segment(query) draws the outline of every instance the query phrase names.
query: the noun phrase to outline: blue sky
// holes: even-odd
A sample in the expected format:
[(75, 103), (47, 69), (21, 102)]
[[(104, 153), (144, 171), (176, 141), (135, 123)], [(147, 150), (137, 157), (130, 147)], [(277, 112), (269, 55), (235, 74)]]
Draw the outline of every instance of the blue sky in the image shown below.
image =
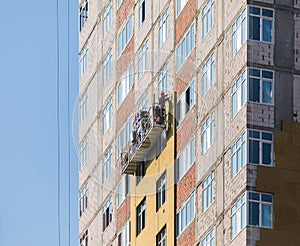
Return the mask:
[[(3, 17), (0, 23), (1, 31), (0, 45), (2, 49), (0, 62), (1, 80), (1, 110), (0, 133), (1, 137), (0, 146), (0, 185), (1, 189), (0, 202), (0, 231), (1, 245), (10, 246), (42, 246), (48, 246), (58, 245), (57, 230), (57, 158), (56, 91), (56, 0), (29, 1), (1, 1)], [(68, 245), (68, 200), (67, 105), (67, 1), (60, 1), (61, 57), (61, 71), (60, 75), (61, 83), (61, 152), (61, 225), (62, 245)], [(72, 113), (77, 96), (78, 85), (77, 44), (77, 1), (71, 1), (70, 17), (70, 78), (71, 111)], [(71, 142), (71, 246), (78, 245), (77, 210), (77, 156), (75, 152), (73, 142)]]

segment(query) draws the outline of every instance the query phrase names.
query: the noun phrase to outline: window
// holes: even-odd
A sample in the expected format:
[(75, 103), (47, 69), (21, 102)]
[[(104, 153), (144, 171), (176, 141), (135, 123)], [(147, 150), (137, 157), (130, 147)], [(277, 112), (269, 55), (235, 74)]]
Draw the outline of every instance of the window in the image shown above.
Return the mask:
[(177, 111), (176, 114), (177, 122), (179, 125), (193, 106), (194, 106), (195, 102), (195, 94), (194, 85), (194, 81), (192, 81), (192, 83), (190, 85), (182, 95), (180, 99), (177, 103), (176, 110)]
[(108, 178), (112, 170), (112, 148), (111, 146), (105, 154), (104, 153), (103, 169), (104, 181)]
[(108, 5), (105, 9), (103, 15), (103, 37), (111, 26), (112, 24), (112, 1), (110, 1)]
[(125, 75), (123, 75), (119, 84), (118, 89), (118, 105), (120, 108), (120, 106), (129, 92), (132, 87), (133, 81), (133, 74), (132, 67), (131, 65)]
[(265, 165), (269, 166), (273, 165), (273, 134), (270, 132), (261, 131), (253, 130), (248, 130), (249, 142), (249, 164)]
[(111, 77), (112, 73), (112, 49), (110, 49), (104, 59), (102, 63), (103, 69), (103, 85), (105, 85), (110, 77)]
[(194, 137), (186, 146), (182, 151), (177, 159), (177, 166), (176, 170), (177, 180), (178, 182), (185, 174), (193, 164), (195, 159), (195, 142)]
[(231, 210), (231, 219), (232, 235), (232, 239), (244, 228), (246, 224), (246, 220), (245, 216), (246, 212), (246, 196), (247, 195), (243, 194), (232, 207)]
[(268, 104), (273, 104), (273, 88), (274, 76), (273, 71), (258, 69), (253, 68), (249, 68), (249, 101), (254, 102)]
[(192, 24), (189, 30), (181, 42), (178, 46), (176, 50), (176, 68), (178, 72), (184, 62), (187, 58), (193, 49), (195, 44), (194, 39), (194, 24)]
[(79, 103), (78, 101), (79, 107), (79, 115), (78, 119), (80, 125), (86, 116), (88, 112), (88, 93), (87, 88), (79, 99)]
[(118, 0), (118, 7), (120, 7), (123, 2), (123, 0)]
[(137, 165), (136, 174), (136, 185), (138, 185), (141, 180), (142, 180), (146, 173), (146, 162), (144, 162), (146, 161), (142, 162)]
[(148, 111), (149, 107), (148, 97), (148, 93), (146, 91), (146, 95), (143, 97), (138, 105), (138, 111)]
[(81, 216), (86, 209), (87, 208), (88, 194), (88, 184), (85, 184), (83, 188), (80, 190), (79, 197), (79, 216)]
[(148, 14), (148, 8), (147, 3), (148, 5), (147, 1), (148, 2), (147, 0), (139, 0), (139, 11), (138, 9), (139, 13), (138, 16), (139, 20), (138, 18), (139, 28), (145, 20), (145, 19)]
[(165, 64), (159, 73), (158, 78), (158, 94), (159, 96), (162, 91), (167, 92), (168, 92), (169, 87), (168, 76), (168, 64)]
[(237, 19), (236, 21), (232, 26), (232, 56), (236, 56), (235, 55), (243, 45), (246, 41), (247, 31), (246, 8), (242, 13)]
[(120, 56), (129, 42), (133, 34), (133, 32), (132, 15), (131, 15), (128, 20), (121, 32), (118, 36), (118, 56)]
[(236, 117), (235, 116), (239, 111), (245, 103), (246, 101), (247, 94), (246, 90), (247, 86), (246, 83), (247, 75), (247, 71), (245, 70), (239, 77), (232, 87), (232, 118)]
[(106, 105), (102, 113), (102, 123), (103, 133), (104, 135), (111, 124), (112, 122), (112, 98), (111, 98)]
[(88, 19), (88, 0), (83, 0), (81, 6), (80, 4), (79, 15), (79, 27), (80, 31), (81, 31)]
[(214, 113), (212, 113), (206, 120), (203, 124), (202, 127), (202, 154), (205, 154), (209, 148), (210, 148), (214, 141)]
[(166, 199), (166, 173), (165, 171), (156, 183), (156, 199), (157, 203), (156, 210), (158, 210), (164, 203)]
[(206, 4), (203, 8), (202, 13), (202, 36), (203, 40), (205, 38), (207, 34), (211, 29), (214, 24), (214, 1), (212, 0), (208, 0)]
[(158, 48), (160, 49), (167, 39), (168, 37), (168, 8), (164, 13), (160, 20), (159, 19), (159, 23), (158, 40)]
[(124, 128), (123, 128), (118, 136), (118, 151), (119, 157), (126, 146), (132, 139), (132, 118), (130, 117), (127, 123)]
[(177, 16), (178, 16), (186, 4), (188, 0), (177, 0), (177, 14), (176, 12)]
[(273, 42), (273, 35), (274, 29), (273, 25), (274, 17), (274, 12), (272, 9), (268, 9), (259, 7), (250, 6), (249, 9), (249, 39), (259, 41), (266, 42), (270, 43)]
[(266, 194), (254, 192), (248, 192), (248, 200), (249, 202), (248, 207), (249, 211), (248, 216), (248, 222), (250, 226), (254, 226), (266, 228), (272, 228), (273, 226), (273, 196), (269, 194)]
[(166, 224), (160, 231), (157, 235), (156, 238), (156, 246), (166, 246), (167, 244), (167, 235)]
[(246, 133), (243, 133), (242, 135), (235, 143), (232, 147), (231, 150), (232, 169), (232, 177), (234, 178), (235, 176), (242, 168), (246, 163)]
[(118, 246), (130, 246), (131, 239), (130, 237), (131, 227), (131, 223), (132, 222), (128, 221), (120, 234), (119, 233), (118, 240)]
[(202, 212), (204, 212), (213, 201), (214, 197), (214, 172), (211, 172), (209, 176), (208, 174), (208, 177), (206, 177), (202, 184)]
[(178, 237), (181, 233), (188, 225), (194, 218), (195, 214), (194, 213), (194, 205), (195, 207), (194, 200), (194, 194), (193, 194), (182, 208), (177, 212), (176, 219), (176, 225), (177, 235)]
[(80, 171), (86, 163), (88, 159), (88, 138), (86, 137), (85, 136), (79, 145), (79, 155), (80, 167)]
[(202, 246), (213, 246), (214, 244), (214, 229), (212, 229), (205, 237), (202, 241)]
[(103, 210), (103, 231), (105, 230), (112, 220), (112, 198), (111, 196), (105, 204)]
[(120, 206), (127, 196), (129, 194), (130, 190), (130, 176), (128, 175), (123, 175), (119, 184), (118, 189), (118, 206)]
[(148, 41), (147, 41), (138, 53), (138, 79), (140, 79), (144, 73), (148, 68)]
[[(232, 235), (232, 239), (236, 237), (236, 236), (246, 225), (264, 228), (273, 228), (273, 196), (270, 194), (260, 193), (252, 191), (246, 191), (237, 201), (232, 207), (231, 210)], [(246, 204), (246, 198), (247, 200), (247, 207)]]
[(88, 46), (89, 45), (85, 44), (81, 51), (79, 55), (79, 74), (80, 78), (82, 77), (87, 68), (88, 64)]
[(214, 72), (215, 74), (214, 67), (214, 52), (208, 59), (205, 63), (202, 68), (202, 96), (204, 97), (208, 91), (214, 83)]
[(86, 230), (84, 234), (81, 236), (80, 241), (80, 246), (88, 246), (88, 230)]
[(138, 205), (137, 210), (137, 235), (139, 235), (141, 231), (145, 228), (146, 222), (146, 200), (144, 197), (144, 200)]

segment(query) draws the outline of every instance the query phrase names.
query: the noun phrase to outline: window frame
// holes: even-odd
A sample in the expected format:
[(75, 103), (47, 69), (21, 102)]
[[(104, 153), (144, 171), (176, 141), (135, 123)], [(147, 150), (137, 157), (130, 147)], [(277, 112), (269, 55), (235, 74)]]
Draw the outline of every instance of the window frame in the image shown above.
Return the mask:
[(162, 205), (166, 202), (167, 196), (166, 188), (167, 184), (167, 177), (166, 170), (159, 178), (156, 182), (156, 211), (158, 211)]
[(122, 175), (121, 180), (118, 186), (118, 195), (117, 204), (119, 208), (123, 203), (126, 198), (130, 192), (131, 187), (131, 183), (130, 176), (126, 174), (127, 175)]
[(137, 236), (142, 232), (146, 225), (146, 196), (139, 204), (136, 209), (136, 214), (137, 222), (136, 224), (137, 228), (136, 233), (137, 231)]
[(82, 0), (79, 7), (79, 32), (81, 32), (85, 25), (88, 20), (89, 16), (89, 1), (87, 0)]
[(215, 237), (215, 228), (212, 228), (204, 237), (201, 242), (201, 245), (204, 246), (209, 246), (213, 245), (215, 240), (214, 241)]
[(110, 146), (104, 154), (103, 163), (103, 182), (105, 182), (109, 177), (112, 171), (112, 164), (113, 158), (112, 154), (113, 156), (112, 146)]
[(165, 224), (163, 227), (156, 236), (156, 246), (163, 246), (167, 245), (167, 227)]
[[(212, 112), (205, 120), (202, 125), (201, 129), (202, 155), (205, 155), (212, 146), (214, 143), (214, 130), (215, 123), (214, 112)], [(206, 133), (208, 129), (209, 131), (209, 133), (208, 133), (210, 137), (209, 136), (210, 141), (211, 142), (207, 143), (207, 135)], [(205, 135), (205, 140), (204, 138)], [(205, 145), (204, 143), (205, 141)]]
[(88, 65), (88, 43), (86, 43), (81, 50), (79, 54), (79, 78), (83, 78), (82, 77), (87, 69)]
[(127, 20), (125, 24), (118, 35), (117, 34), (118, 40), (117, 39), (118, 45), (118, 57), (120, 57), (126, 48), (130, 41), (133, 36), (133, 30), (134, 32), (133, 23), (133, 14), (131, 14)]
[[(214, 6), (215, 8), (214, 0), (207, 0), (205, 5), (203, 7), (201, 13), (202, 11), (202, 40), (204, 40), (212, 29), (215, 23), (214, 12), (215, 14)], [(208, 21), (208, 15), (210, 12), (210, 16), (211, 18), (209, 23)], [(206, 26), (206, 29), (204, 29), (204, 26)]]
[[(204, 98), (215, 82), (215, 52), (212, 52), (212, 53), (205, 62), (203, 66), (202, 67), (202, 74), (201, 78), (202, 86), (202, 97)], [(210, 75), (210, 80), (209, 82), (208, 75), (208, 71)]]
[[(214, 171), (213, 171), (203, 180), (202, 185), (202, 213), (205, 213), (213, 203), (215, 199), (215, 182)], [(203, 198), (206, 197), (205, 199)]]
[(110, 48), (108, 52), (106, 54), (102, 62), (103, 71), (102, 76), (103, 76), (102, 79), (103, 85), (106, 85), (111, 77), (112, 75), (113, 64), (112, 63), (112, 48)]
[(113, 215), (112, 208), (112, 196), (110, 196), (105, 203), (102, 210), (103, 220), (103, 226), (102, 231), (105, 231), (107, 227), (111, 224)]
[(81, 217), (88, 207), (88, 183), (85, 183), (83, 187), (79, 192), (79, 217)]
[[(176, 17), (178, 17), (184, 8), (186, 4), (188, 1), (189, 0), (177, 0), (176, 3)], [(179, 7), (179, 5), (180, 6), (180, 10)], [(180, 5), (179, 4), (180, 1)]]
[(87, 87), (81, 96), (78, 101), (78, 124), (81, 125), (81, 124), (84, 120), (88, 113), (88, 89)]
[[(112, 97), (111, 97), (106, 104), (102, 112), (102, 134), (106, 134), (108, 130), (112, 124), (113, 117), (112, 106)], [(107, 121), (109, 122), (106, 122)]]
[[(234, 119), (246, 103), (248, 100), (248, 69), (246, 68), (239, 76), (235, 82), (231, 87), (231, 118)], [(235, 108), (235, 112), (234, 110)]]
[(82, 169), (86, 164), (88, 160), (88, 138), (86, 135), (82, 140), (79, 145), (79, 158), (80, 166), (80, 170), (82, 170)]
[[(148, 15), (148, 0), (139, 0), (138, 3), (138, 27), (140, 28), (142, 26), (146, 19)], [(143, 12), (143, 7), (145, 8)]]
[[(247, 15), (248, 19), (247, 24), (247, 31), (248, 29), (247, 36), (248, 40), (265, 43), (270, 44), (274, 44), (275, 34), (275, 23), (274, 25), (275, 19), (275, 9), (253, 5), (247, 5)], [(250, 38), (250, 31), (251, 33), (250, 24), (250, 16), (259, 17), (260, 22), (259, 30), (260, 28), (259, 33), (260, 37), (259, 40), (253, 39)], [(271, 36), (271, 42), (263, 40), (263, 19), (267, 20), (272, 21)], [(273, 17), (269, 17), (265, 16), (262, 15), (262, 11), (263, 9), (268, 10), (273, 12)], [(254, 14), (250, 13), (250, 8), (256, 8), (260, 9), (260, 14)]]
[(110, 0), (110, 1), (105, 8), (103, 14), (103, 38), (107, 32), (112, 25), (112, 0)]
[(130, 246), (131, 240), (131, 222), (129, 219), (125, 224), (125, 225), (122, 230), (118, 236), (118, 246)]
[(149, 68), (149, 60), (148, 62), (149, 54), (149, 40), (147, 40), (142, 46), (138, 52), (138, 72), (137, 70), (138, 76), (138, 80), (140, 80)]
[[(241, 134), (241, 135), (235, 142), (231, 147), (231, 175), (232, 179), (234, 179), (247, 163), (248, 155), (248, 137), (247, 130)], [(236, 170), (234, 173), (234, 162), (233, 160), (234, 156), (238, 156), (236, 158), (235, 164), (236, 162)], [(238, 162), (239, 160), (239, 153), (241, 153), (240, 156), (240, 162), (241, 160), (240, 166)], [(244, 157), (243, 154), (243, 150), (244, 152)]]
[[(130, 65), (127, 71), (122, 75), (119, 83), (117, 88), (118, 92), (118, 108), (120, 108), (120, 107), (126, 98), (133, 86), (133, 67), (134, 66)], [(120, 97), (121, 94), (121, 99)]]
[[(234, 57), (239, 51), (247, 41), (248, 37), (248, 12), (246, 7), (231, 26), (231, 30), (232, 46), (231, 45), (232, 51), (232, 57)], [(240, 31), (240, 43), (238, 42), (239, 38), (238, 40), (239, 29)], [(245, 30), (242, 29), (245, 28)]]
[(168, 14), (169, 9), (167, 8), (164, 12), (160, 19), (159, 18), (158, 31), (158, 49), (160, 49), (166, 41), (168, 38), (168, 22), (169, 12)]

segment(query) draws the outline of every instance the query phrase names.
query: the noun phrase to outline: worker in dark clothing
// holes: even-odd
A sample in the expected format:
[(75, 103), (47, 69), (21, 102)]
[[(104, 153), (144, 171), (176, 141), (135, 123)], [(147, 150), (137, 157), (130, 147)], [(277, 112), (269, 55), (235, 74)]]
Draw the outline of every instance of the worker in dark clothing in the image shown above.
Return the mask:
[(169, 99), (168, 95), (163, 91), (161, 91), (159, 101), (160, 115), (157, 119), (157, 122), (164, 123), (165, 119), (165, 105), (166, 101), (170, 100)]

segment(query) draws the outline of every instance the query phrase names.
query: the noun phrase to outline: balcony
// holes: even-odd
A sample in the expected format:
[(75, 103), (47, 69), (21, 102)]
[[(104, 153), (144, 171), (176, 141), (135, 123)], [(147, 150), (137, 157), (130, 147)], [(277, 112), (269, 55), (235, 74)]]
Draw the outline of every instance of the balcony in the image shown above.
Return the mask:
[(162, 108), (156, 105), (150, 107), (148, 111), (139, 111), (136, 115), (134, 119), (133, 128), (133, 139), (125, 148), (121, 155), (122, 174), (135, 174), (136, 170), (138, 164), (144, 161), (147, 155), (152, 148), (160, 137), (162, 132), (166, 127), (166, 113), (165, 108)]

